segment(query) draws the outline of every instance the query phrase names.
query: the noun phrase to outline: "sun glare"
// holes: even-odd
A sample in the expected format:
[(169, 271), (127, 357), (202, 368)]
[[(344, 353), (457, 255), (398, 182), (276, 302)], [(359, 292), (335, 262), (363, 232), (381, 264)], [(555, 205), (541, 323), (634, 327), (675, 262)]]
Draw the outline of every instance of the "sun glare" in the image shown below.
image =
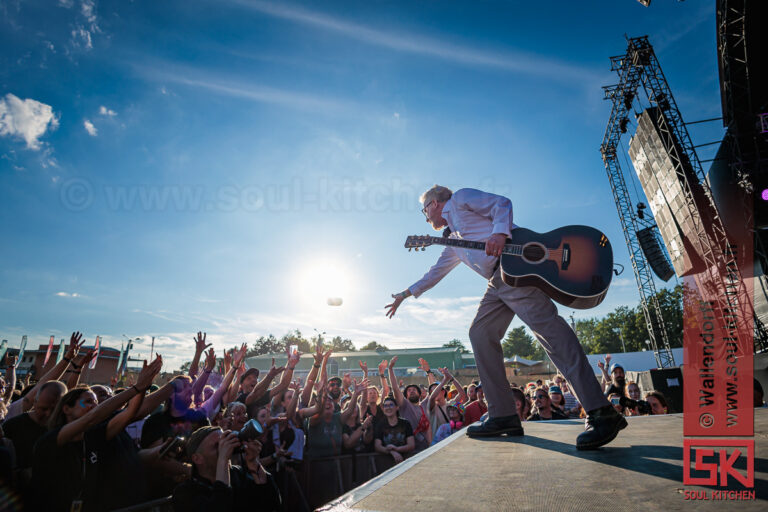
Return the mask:
[(309, 305), (327, 307), (347, 304), (353, 291), (352, 282), (352, 269), (345, 266), (344, 262), (333, 259), (317, 260), (311, 265), (304, 268), (298, 273), (296, 287), (304, 302)]

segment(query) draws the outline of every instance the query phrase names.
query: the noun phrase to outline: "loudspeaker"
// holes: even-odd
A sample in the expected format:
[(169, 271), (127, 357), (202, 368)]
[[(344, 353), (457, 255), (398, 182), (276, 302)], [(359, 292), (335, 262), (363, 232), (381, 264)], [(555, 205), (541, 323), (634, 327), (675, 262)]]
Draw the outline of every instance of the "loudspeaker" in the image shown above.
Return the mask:
[(668, 409), (668, 413), (683, 413), (683, 380), (681, 368), (677, 367), (676, 368), (654, 369), (637, 373), (637, 381), (644, 397), (646, 393), (653, 390), (661, 392), (667, 400)]
[(642, 250), (653, 271), (658, 277), (664, 281), (668, 281), (674, 274), (674, 272), (669, 261), (663, 251), (655, 234), (654, 227), (648, 227), (637, 232), (637, 236)]

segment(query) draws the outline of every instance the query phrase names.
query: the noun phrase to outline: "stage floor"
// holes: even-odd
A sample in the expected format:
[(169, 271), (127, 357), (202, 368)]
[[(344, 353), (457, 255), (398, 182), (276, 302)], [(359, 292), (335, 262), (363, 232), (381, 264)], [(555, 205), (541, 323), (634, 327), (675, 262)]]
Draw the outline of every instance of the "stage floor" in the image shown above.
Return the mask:
[[(575, 438), (583, 429), (583, 421), (524, 422), (526, 436), (519, 438), (470, 439), (461, 431), (443, 442), (393, 468), (320, 509), (324, 511), (410, 511), (427, 512), (450, 511), (493, 511), (516, 510), (558, 512), (562, 510), (622, 512), (632, 510), (765, 510), (768, 505), (768, 409), (756, 409), (755, 414), (755, 501), (709, 500), (686, 501), (684, 491), (703, 491), (711, 498), (711, 488), (683, 486), (683, 419), (681, 414), (628, 418), (629, 425), (613, 442), (599, 450), (582, 452), (575, 449)], [(745, 466), (736, 464), (736, 468), (745, 471)]]

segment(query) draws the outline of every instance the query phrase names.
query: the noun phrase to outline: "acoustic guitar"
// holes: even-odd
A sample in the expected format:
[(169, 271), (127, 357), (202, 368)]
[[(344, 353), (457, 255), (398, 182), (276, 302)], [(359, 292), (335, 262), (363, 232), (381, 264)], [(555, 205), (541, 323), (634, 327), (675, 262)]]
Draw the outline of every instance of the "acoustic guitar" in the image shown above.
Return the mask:
[[(612, 278), (613, 258), (611, 245), (607, 237), (598, 230), (588, 226), (574, 225), (559, 228), (546, 233), (539, 233), (523, 228), (517, 228), (512, 231), (503, 249), (500, 260), (501, 276), (504, 282), (511, 286), (532, 286), (537, 287), (558, 303), (577, 309), (588, 309), (599, 305), (604, 299)], [(427, 236), (408, 236), (404, 246), (409, 249), (424, 250), (429, 245), (440, 245), (485, 251), (485, 242), (425, 235)]]

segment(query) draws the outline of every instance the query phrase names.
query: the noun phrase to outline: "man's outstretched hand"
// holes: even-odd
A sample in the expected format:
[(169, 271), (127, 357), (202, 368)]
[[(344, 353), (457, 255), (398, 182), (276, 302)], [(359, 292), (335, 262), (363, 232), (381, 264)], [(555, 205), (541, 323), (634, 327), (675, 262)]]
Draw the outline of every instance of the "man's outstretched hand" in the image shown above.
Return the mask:
[(394, 300), (391, 304), (386, 305), (387, 310), (385, 314), (390, 318), (394, 316), (396, 311), (405, 298), (402, 294), (393, 294), (392, 296)]

